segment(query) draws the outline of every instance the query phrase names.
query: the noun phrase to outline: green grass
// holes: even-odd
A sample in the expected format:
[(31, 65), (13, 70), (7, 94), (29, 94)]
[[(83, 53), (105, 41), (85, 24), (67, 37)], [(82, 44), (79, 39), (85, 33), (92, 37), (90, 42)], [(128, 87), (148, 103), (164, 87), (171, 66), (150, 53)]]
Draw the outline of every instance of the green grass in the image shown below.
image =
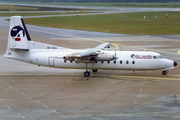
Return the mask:
[[(157, 3), (141, 3), (131, 2), (125, 3), (121, 2), (123, 3), (119, 2), (121, 3), (58, 3), (56, 4), (65, 5), (70, 5), (85, 6), (98, 6), (113, 7), (155, 7), (170, 8), (176, 8), (178, 7), (179, 9), (180, 5), (180, 2), (173, 2)], [(43, 3), (46, 4), (50, 4), (48, 3)], [(54, 3), (49, 3), (52, 4)]]
[(81, 9), (69, 8), (64, 8), (50, 7), (39, 7), (33, 6), (35, 7), (30, 6), (26, 6), (14, 5), (4, 5), (6, 4), (2, 5), (0, 3), (0, 11), (54, 11), (63, 10), (61, 11), (66, 10), (66, 11), (69, 10), (67, 11), (76, 10), (83, 10), (85, 9)]
[(91, 13), (93, 12), (82, 11), (80, 12), (49, 12), (35, 13), (0, 13), (0, 17), (7, 16), (17, 16), (15, 15), (22, 16), (35, 16), (48, 15), (59, 15), (72, 14), (78, 14), (79, 15), (80, 14)]
[[(79, 30), (94, 31), (110, 33), (128, 34), (147, 35), (154, 35), (175, 34), (180, 34), (180, 12), (169, 12), (168, 11), (169, 17), (166, 16), (167, 12), (150, 12), (146, 13), (136, 13), (116, 14), (96, 15), (81, 16), (77, 17), (73, 16), (60, 17), (42, 18), (30, 18), (24, 19), (26, 24), (31, 24), (41, 26), (51, 27), (58, 28), (62, 28)], [(122, 19), (122, 15), (127, 16), (127, 20), (126, 17)], [(157, 16), (158, 20), (155, 20), (155, 16)], [(146, 20), (144, 20), (144, 16), (146, 16)]]
[(7, 5), (0, 5), (0, 11), (23, 11), (21, 10), (26, 11), (34, 11), (38, 10), (38, 8), (32, 7), (25, 7), (21, 6)]
[[(36, 7), (19, 6), (9, 5), (0, 5), (0, 11), (8, 11), (8, 13), (0, 13), (0, 17), (5, 16), (16, 16), (14, 15), (23, 16), (33, 16), (48, 15), (56, 15), (71, 14), (79, 14), (90, 13), (88, 12), (86, 11), (88, 10), (82, 9), (80, 10), (79, 8), (79, 12), (71, 12), (70, 11), (75, 9), (71, 9), (67, 8), (68, 9), (62, 8), (52, 8)], [(47, 10), (51, 11), (58, 10), (63, 10), (60, 12), (33, 12), (36, 11), (49, 11)], [(21, 13), (20, 11), (33, 11), (31, 12)], [(11, 11), (19, 11), (18, 13), (14, 13), (12, 12), (11, 14)], [(69, 12), (61, 12), (64, 10), (68, 10)], [(93, 13), (93, 12), (94, 11), (90, 12)]]

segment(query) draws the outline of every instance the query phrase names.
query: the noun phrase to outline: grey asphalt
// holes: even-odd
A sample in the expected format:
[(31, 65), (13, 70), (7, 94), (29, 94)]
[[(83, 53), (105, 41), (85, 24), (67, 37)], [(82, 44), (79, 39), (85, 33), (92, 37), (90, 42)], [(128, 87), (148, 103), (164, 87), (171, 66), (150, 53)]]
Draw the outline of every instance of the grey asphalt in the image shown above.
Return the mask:
[[(170, 73), (166, 76), (162, 76), (160, 71), (154, 71), (138, 72), (132, 73), (132, 71), (100, 71), (97, 73), (92, 73), (92, 77), (88, 78), (84, 78), (83, 75), (84, 70), (69, 70), (40, 67), (25, 63), (4, 58), (0, 54), (0, 119), (5, 120), (54, 120), (68, 120), (66, 119), (74, 120), (180, 120), (180, 104), (179, 106), (180, 94), (179, 86), (180, 84), (179, 71), (180, 67), (178, 66), (174, 69), (170, 70)], [(175, 60), (180, 64), (179, 56), (175, 54), (179, 49), (178, 45), (179, 41), (178, 36), (135, 36), (129, 35), (105, 33), (63, 29), (43, 27), (28, 25), (26, 25), (31, 35), (50, 39), (52, 44), (57, 43), (53, 40), (60, 38), (63, 40), (68, 40), (81, 48), (82, 47), (75, 40), (79, 42), (100, 40), (103, 41), (113, 41), (114, 43), (121, 44), (125, 43), (131, 47), (122, 49), (133, 50), (137, 50), (138, 47), (145, 47), (151, 49), (155, 49), (162, 53), (163, 56)], [(4, 33), (8, 33), (9, 22), (4, 20), (10, 17), (0, 17), (0, 28), (6, 31), (1, 35), (0, 42), (4, 52), (6, 44), (7, 37)], [(146, 10), (151, 8), (113, 8), (114, 9), (119, 9), (119, 11), (129, 11), (133, 12)], [(100, 7), (92, 7), (94, 8), (112, 9), (112, 8)], [(159, 10), (165, 10), (169, 11), (169, 9), (161, 9)], [(180, 10), (178, 9), (170, 9), (171, 10)], [(172, 39), (174, 37), (177, 39)]]

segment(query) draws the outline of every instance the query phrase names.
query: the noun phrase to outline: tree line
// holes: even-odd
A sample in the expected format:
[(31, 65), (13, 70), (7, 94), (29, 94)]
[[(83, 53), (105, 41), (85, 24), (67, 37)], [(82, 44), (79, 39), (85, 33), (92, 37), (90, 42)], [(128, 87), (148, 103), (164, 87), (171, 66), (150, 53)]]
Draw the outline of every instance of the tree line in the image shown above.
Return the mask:
[(12, 1), (16, 2), (14, 1), (21, 2), (60, 2), (75, 3), (99, 3), (100, 2), (105, 3), (112, 2), (110, 3), (117, 2), (115, 3), (126, 2), (157, 2), (155, 3), (160, 2), (164, 2), (162, 3), (167, 2), (180, 2), (180, 0), (0, 0), (1, 1)]

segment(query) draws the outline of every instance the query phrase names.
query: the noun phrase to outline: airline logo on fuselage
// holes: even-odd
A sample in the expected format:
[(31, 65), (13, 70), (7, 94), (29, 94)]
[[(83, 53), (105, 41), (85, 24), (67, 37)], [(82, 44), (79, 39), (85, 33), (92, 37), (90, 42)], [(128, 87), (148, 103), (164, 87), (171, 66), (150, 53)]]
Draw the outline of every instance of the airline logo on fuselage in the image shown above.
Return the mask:
[(132, 54), (131, 57), (133, 59), (152, 59), (152, 55), (138, 55)]
[[(11, 29), (11, 34), (10, 32), (12, 39), (14, 39), (16, 41), (21, 41), (21, 37), (24, 37), (25, 36), (25, 32), (23, 28), (19, 26), (16, 26)], [(20, 36), (20, 32), (22, 31), (22, 35), (24, 36)]]

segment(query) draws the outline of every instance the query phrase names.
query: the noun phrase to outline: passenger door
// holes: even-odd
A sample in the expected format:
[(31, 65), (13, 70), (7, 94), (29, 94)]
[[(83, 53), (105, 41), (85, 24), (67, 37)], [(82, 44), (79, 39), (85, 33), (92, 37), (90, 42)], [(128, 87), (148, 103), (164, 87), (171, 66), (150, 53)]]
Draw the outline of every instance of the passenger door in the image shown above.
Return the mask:
[(49, 66), (54, 66), (54, 57), (50, 57), (49, 56), (48, 61)]

